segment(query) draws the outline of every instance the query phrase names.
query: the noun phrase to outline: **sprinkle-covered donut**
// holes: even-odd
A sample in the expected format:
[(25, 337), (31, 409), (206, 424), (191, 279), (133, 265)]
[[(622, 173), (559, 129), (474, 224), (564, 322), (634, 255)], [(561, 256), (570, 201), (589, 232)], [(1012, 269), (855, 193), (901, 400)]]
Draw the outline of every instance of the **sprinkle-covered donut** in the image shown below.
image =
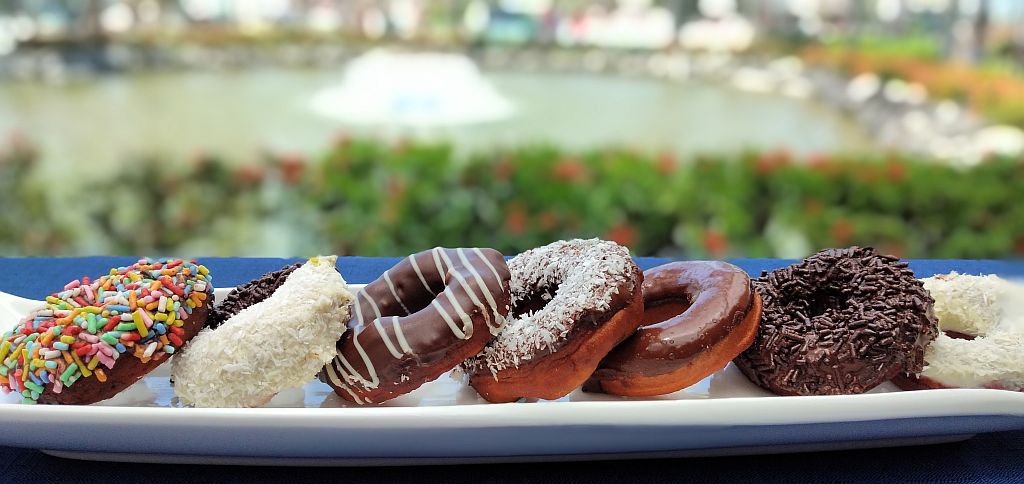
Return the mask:
[(863, 393), (903, 372), (915, 374), (922, 370), (924, 347), (935, 339), (938, 330), (931, 297), (904, 262), (895, 257), (877, 254), (873, 248), (852, 247), (847, 249), (827, 249), (791, 266), (762, 274), (754, 283), (763, 300), (762, 321), (753, 345), (735, 360), (736, 365), (753, 382), (779, 395), (815, 395)]
[(449, 371), (484, 347), (503, 326), (509, 311), (509, 271), (502, 255), (493, 249), (465, 248), (451, 249), (435, 248), (408, 257), (358, 292), (348, 331), (337, 344), (337, 355), (321, 372), (320, 379), (332, 386), (341, 397), (358, 404), (379, 403), (411, 391)]
[(467, 361), (464, 366), (470, 376), (470, 384), (487, 400), (494, 403), (509, 402), (525, 397), (551, 399), (562, 397), (581, 385), (593, 372), (602, 358), (614, 347), (634, 332), (641, 322), (643, 303), (641, 293), (642, 273), (630, 257), (626, 248), (609, 241), (577, 239), (557, 242), (522, 253), (510, 260), (512, 305), (511, 315), (502, 332), (476, 357)]
[(133, 384), (181, 348), (204, 326), (213, 290), (209, 270), (193, 261), (173, 260), (152, 261), (144, 259), (130, 266), (112, 269), (107, 274), (95, 279), (86, 277), (70, 282), (60, 291), (46, 297), (45, 305), (29, 314), (12, 330), (5, 333), (0, 348), (0, 389), (22, 393), (24, 403), (61, 404), (89, 404), (108, 399)]
[(334, 344), (344, 331), (352, 299), (346, 283), (335, 267), (336, 256), (313, 258), (297, 268), (286, 268), (235, 290), (240, 294), (228, 296), (233, 303), (221, 312), (228, 318), (219, 328), (203, 330), (173, 362), (172, 373), (175, 395), (182, 404), (200, 407), (255, 407), (264, 405), (281, 390), (306, 384), (334, 354)]
[(604, 358), (594, 376), (603, 392), (625, 396), (647, 396), (671, 393), (690, 386), (725, 366), (753, 342), (761, 316), (761, 303), (746, 272), (730, 263), (715, 261), (688, 261), (668, 263), (645, 271), (642, 285), (644, 305), (641, 328)]
[(941, 332), (925, 352), (926, 366), (919, 376), (902, 375), (894, 379), (895, 384), (906, 390), (937, 388), (989, 388), (1024, 391), (1024, 287), (993, 275), (976, 276), (953, 273), (923, 279), (924, 286), (935, 300), (935, 312)]

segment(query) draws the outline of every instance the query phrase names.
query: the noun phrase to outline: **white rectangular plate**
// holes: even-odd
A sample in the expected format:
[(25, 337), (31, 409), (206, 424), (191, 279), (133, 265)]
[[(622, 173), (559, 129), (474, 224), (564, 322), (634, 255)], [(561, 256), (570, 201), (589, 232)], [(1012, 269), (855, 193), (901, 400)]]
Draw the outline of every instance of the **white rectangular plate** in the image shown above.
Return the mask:
[[(319, 465), (367, 465), (593, 459), (784, 452), (948, 442), (980, 433), (1024, 428), (1024, 394), (997, 390), (941, 390), (902, 392), (888, 383), (862, 396), (776, 397), (753, 385), (731, 365), (686, 390), (655, 398), (631, 399), (576, 392), (558, 400), (487, 405), (471, 388), (447, 375), (407, 395), (374, 407), (353, 407), (317, 380), (277, 395), (265, 409), (186, 409), (175, 406), (166, 363), (116, 398), (90, 406), (22, 406), (12, 394), (0, 398), (0, 424), (6, 429), (4, 445), (41, 449), (58, 456), (109, 461)], [(39, 303), (0, 292), (0, 327), (9, 327)], [(218, 300), (228, 291), (217, 289)]]

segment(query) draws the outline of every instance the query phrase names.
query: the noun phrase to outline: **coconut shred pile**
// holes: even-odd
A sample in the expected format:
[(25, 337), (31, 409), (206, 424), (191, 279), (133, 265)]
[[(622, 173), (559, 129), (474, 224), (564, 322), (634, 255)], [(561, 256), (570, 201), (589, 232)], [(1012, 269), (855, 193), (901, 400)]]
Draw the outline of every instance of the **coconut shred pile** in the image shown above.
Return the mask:
[(632, 263), (627, 249), (617, 244), (596, 239), (585, 240), (578, 239), (557, 242), (522, 253), (509, 261), (513, 315), (517, 313), (515, 308), (539, 294), (547, 302), (542, 309), (515, 316), (510, 316), (500, 334), (476, 357), (464, 363), (469, 371), (487, 368), (494, 374), (504, 369), (518, 366), (543, 350), (556, 350), (584, 314), (608, 310), (621, 285), (631, 279)]

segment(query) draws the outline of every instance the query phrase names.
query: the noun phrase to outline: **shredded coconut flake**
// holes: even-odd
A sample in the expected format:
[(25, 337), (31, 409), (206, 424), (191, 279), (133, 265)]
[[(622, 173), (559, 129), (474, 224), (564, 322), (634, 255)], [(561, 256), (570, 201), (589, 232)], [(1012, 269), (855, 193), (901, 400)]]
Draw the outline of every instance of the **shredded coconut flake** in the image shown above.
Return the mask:
[[(511, 293), (513, 310), (539, 293), (547, 303), (540, 310), (516, 316), (510, 315), (502, 331), (477, 357), (466, 362), (467, 369), (488, 368), (493, 374), (532, 359), (541, 350), (558, 348), (583, 315), (589, 312), (608, 310), (613, 299), (622, 283), (631, 282), (634, 265), (626, 248), (612, 242), (595, 239), (585, 240), (578, 239), (557, 242), (522, 253), (509, 261), (508, 266), (511, 273)], [(552, 297), (549, 292), (557, 287)]]
[(344, 331), (352, 296), (344, 280), (334, 268), (336, 257), (313, 258), (289, 275), (283, 285), (269, 298), (243, 310), (215, 330), (204, 329), (185, 347), (185, 351), (175, 358), (172, 371), (175, 393), (183, 403), (205, 407), (250, 407), (263, 405), (279, 391), (304, 384), (335, 356), (335, 343)]
[(954, 273), (923, 279), (924, 285), (935, 299), (934, 309), (941, 330), (958, 332), (979, 337), (973, 340), (955, 339), (942, 333), (926, 350), (925, 359), (927, 363), (922, 375), (946, 385), (966, 388), (992, 386), (1018, 391), (1024, 389), (1024, 286), (1000, 278), (994, 275), (974, 276)]

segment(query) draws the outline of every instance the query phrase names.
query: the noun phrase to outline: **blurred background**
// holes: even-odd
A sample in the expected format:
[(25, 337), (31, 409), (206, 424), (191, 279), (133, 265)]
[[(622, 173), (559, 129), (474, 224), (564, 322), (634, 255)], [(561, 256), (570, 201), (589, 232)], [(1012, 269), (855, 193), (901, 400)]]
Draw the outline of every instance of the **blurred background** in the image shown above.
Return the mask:
[(319, 253), (399, 256), (437, 245), (494, 247), (511, 254), (561, 238), (599, 236), (628, 245), (636, 254), (678, 257), (802, 257), (820, 248), (860, 244), (915, 258), (1009, 258), (1024, 252), (1024, 2), (1013, 0), (152, 0), (2, 0), (0, 9), (0, 256), (85, 254), (286, 256)]

